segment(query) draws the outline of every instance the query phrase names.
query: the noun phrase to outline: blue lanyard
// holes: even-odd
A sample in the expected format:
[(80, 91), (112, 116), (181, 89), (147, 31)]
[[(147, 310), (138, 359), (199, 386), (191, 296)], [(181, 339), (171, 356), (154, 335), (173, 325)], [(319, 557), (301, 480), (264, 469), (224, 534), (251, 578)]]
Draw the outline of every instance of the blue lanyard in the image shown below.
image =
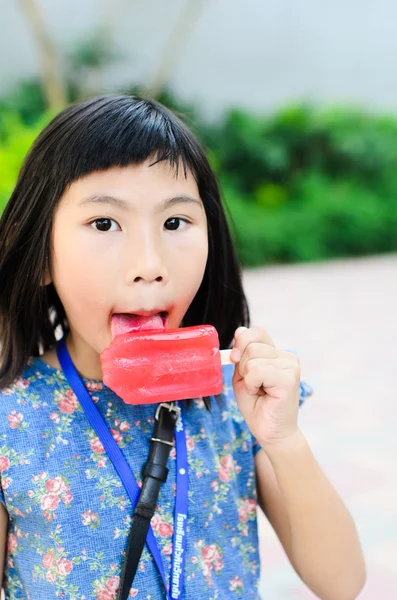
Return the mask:
[[(177, 600), (183, 598), (183, 588), (186, 542), (188, 501), (188, 462), (186, 438), (181, 416), (175, 431), (176, 455), (176, 497), (174, 517), (173, 549), (170, 582), (170, 591), (168, 591), (163, 562), (152, 528), (149, 528), (146, 542), (151, 552), (161, 576), (168, 600)], [(106, 423), (87, 390), (74, 365), (68, 352), (64, 338), (57, 345), (58, 358), (64, 373), (70, 385), (84, 410), (91, 425), (97, 434), (122, 481), (131, 501), (134, 509), (136, 505), (140, 494), (140, 489), (132, 472), (119, 447), (112, 436)]]

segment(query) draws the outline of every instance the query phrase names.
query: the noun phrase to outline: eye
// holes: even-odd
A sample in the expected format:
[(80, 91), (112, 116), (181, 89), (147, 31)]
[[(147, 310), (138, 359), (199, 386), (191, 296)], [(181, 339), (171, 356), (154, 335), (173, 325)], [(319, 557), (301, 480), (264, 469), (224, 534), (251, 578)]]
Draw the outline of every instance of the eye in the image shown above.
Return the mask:
[(96, 219), (90, 223), (91, 226), (98, 231), (105, 232), (112, 231), (116, 231), (120, 230), (120, 227), (117, 222), (112, 219), (108, 218), (99, 218), (101, 219)]
[(166, 220), (164, 226), (166, 230), (172, 231), (180, 229), (184, 229), (189, 223), (190, 222), (185, 219), (183, 219), (179, 217), (173, 217), (171, 218)]

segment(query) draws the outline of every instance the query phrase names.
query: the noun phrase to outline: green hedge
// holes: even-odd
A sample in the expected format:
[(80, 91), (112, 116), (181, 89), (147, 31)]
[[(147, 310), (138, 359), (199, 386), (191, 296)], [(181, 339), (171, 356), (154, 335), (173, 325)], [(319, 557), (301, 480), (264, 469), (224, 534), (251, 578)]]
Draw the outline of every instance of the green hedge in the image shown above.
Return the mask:
[[(208, 149), (211, 162), (219, 177), (225, 200), (236, 228), (236, 238), (241, 259), (245, 265), (317, 260), (338, 257), (363, 255), (397, 250), (397, 118), (383, 115), (373, 115), (347, 109), (317, 110), (303, 105), (282, 110), (268, 117), (257, 117), (238, 111), (232, 111), (217, 125), (209, 127), (199, 121), (196, 113), (182, 110), (188, 116), (194, 114), (193, 127)], [(19, 167), (28, 148), (49, 117), (44, 114), (38, 122), (20, 112), (18, 116), (8, 110), (2, 113), (0, 104), (0, 212), (16, 180)]]
[(315, 110), (305, 106), (287, 108), (267, 118), (260, 118), (237, 111), (230, 112), (218, 127), (202, 131), (202, 136), (211, 152), (213, 165), (220, 177), (225, 197), (237, 226), (242, 261), (248, 265), (257, 265), (273, 262), (291, 262), (363, 255), (397, 250), (397, 119), (391, 116), (367, 114), (363, 112), (344, 109)]
[(0, 138), (0, 214), (6, 203), (15, 184), (21, 165), (26, 154), (35, 139), (48, 121), (49, 117), (45, 115), (39, 120), (35, 124), (29, 125), (24, 124), (20, 116), (14, 112), (8, 111), (2, 115), (2, 126)]

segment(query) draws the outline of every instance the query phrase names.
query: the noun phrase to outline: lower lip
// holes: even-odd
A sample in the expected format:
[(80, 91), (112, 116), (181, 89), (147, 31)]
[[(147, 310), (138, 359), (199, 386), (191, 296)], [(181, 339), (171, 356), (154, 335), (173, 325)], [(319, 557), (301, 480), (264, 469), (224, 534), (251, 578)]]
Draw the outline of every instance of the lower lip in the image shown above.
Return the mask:
[(145, 331), (166, 329), (167, 314), (157, 314), (149, 316), (132, 315), (122, 314), (117, 314), (112, 316), (112, 323), (111, 327), (112, 331), (112, 336), (120, 335), (130, 333), (136, 331)]

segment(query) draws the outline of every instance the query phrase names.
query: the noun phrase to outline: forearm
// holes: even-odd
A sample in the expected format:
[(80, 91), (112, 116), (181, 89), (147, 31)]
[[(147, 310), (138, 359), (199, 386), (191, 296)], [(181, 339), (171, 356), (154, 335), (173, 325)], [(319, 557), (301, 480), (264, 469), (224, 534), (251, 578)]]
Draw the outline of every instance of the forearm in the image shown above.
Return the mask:
[(303, 435), (299, 432), (287, 441), (267, 446), (263, 444), (264, 449), (273, 467), (288, 518), (291, 535), (291, 552), (294, 565), (304, 582), (323, 600), (354, 600), (365, 582), (365, 567), (361, 549), (354, 524), (346, 508), (315, 460)]

